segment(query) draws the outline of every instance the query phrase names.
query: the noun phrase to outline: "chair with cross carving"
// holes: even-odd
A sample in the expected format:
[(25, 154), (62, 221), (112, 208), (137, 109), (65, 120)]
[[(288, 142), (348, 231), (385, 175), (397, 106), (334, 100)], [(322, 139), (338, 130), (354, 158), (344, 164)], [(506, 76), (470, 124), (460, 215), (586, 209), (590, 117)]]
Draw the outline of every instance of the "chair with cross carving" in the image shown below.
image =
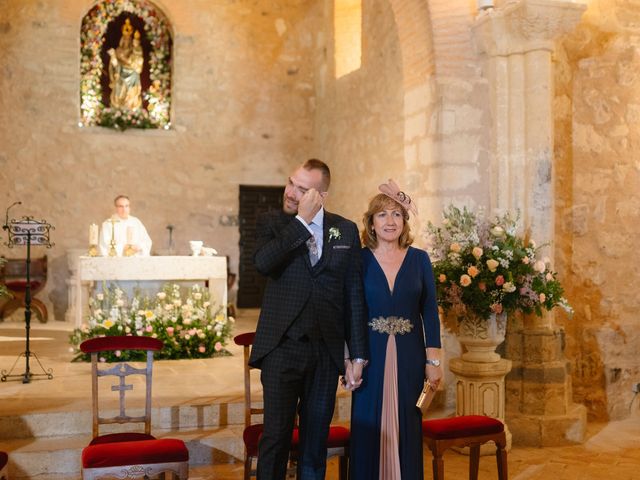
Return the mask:
[[(150, 432), (151, 422), (151, 403), (153, 354), (164, 346), (160, 340), (148, 337), (123, 336), (95, 337), (84, 341), (80, 347), (83, 353), (91, 353), (92, 381), (93, 439), (82, 451), (82, 480), (96, 480), (100, 478), (148, 478), (169, 473), (179, 480), (188, 479), (189, 453), (183, 441), (169, 438), (156, 439)], [(131, 362), (121, 362), (114, 364), (100, 362), (99, 357), (103, 351), (118, 352), (124, 357), (127, 351), (146, 351), (146, 364), (144, 368), (139, 368)], [(125, 407), (125, 393), (134, 389), (134, 383), (142, 383), (145, 389), (143, 415), (128, 416)], [(105, 411), (108, 404), (104, 398), (99, 403), (99, 396), (109, 391), (101, 386), (100, 377), (115, 376), (118, 380), (117, 384), (111, 386), (109, 390), (118, 396), (118, 412), (110, 417), (100, 415), (100, 410)], [(99, 434), (100, 425), (128, 423), (144, 424), (144, 432), (130, 432)], [(141, 382), (136, 382), (132, 376), (145, 377)]]

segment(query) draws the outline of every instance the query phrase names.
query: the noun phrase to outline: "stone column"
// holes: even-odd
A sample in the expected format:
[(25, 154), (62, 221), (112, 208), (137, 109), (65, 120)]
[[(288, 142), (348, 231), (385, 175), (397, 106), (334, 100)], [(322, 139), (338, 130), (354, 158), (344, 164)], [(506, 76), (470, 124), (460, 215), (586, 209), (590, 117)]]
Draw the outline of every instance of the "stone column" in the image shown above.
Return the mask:
[[(550, 0), (503, 1), (497, 8), (479, 14), (473, 27), (477, 47), (484, 60), (484, 70), (490, 86), (492, 115), (491, 144), (491, 209), (520, 211), (525, 233), (539, 244), (552, 244), (554, 239), (553, 142), (553, 70), (552, 57), (555, 39), (576, 27), (586, 7), (581, 4)], [(586, 422), (586, 408), (573, 403), (569, 363), (563, 355), (563, 332), (554, 324), (553, 313), (540, 318), (532, 317), (509, 322), (505, 355), (513, 361), (513, 368), (506, 379), (506, 419), (511, 428), (514, 443), (535, 446), (558, 445), (583, 441)], [(554, 250), (548, 246), (545, 254), (552, 259)]]

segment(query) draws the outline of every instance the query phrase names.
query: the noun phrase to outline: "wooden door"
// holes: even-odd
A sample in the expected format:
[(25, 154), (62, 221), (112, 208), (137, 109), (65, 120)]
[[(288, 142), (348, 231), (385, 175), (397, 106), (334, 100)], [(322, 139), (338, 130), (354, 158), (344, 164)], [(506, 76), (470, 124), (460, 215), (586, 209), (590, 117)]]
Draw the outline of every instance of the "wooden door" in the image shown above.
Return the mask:
[(240, 253), (239, 264), (239, 279), (237, 305), (240, 308), (253, 308), (260, 307), (266, 283), (266, 278), (256, 271), (253, 262), (253, 255), (256, 244), (256, 234), (255, 225), (257, 216), (261, 213), (275, 209), (282, 209), (284, 187), (254, 186), (240, 185), (239, 197), (239, 222), (240, 234), (239, 249)]

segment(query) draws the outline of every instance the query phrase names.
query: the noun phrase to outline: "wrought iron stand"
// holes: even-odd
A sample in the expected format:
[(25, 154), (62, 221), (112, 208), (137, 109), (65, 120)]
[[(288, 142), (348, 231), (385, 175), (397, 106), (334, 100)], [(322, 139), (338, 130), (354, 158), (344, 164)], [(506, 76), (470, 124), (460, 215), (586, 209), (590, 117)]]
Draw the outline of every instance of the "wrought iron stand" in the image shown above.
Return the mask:
[[(38, 222), (31, 217), (26, 216), (19, 220), (12, 219), (10, 223), (8, 219), (8, 211), (13, 205), (7, 209), (7, 216), (3, 229), (8, 231), (9, 238), (7, 245), (10, 249), (14, 246), (26, 246), (27, 250), (26, 263), (25, 312), (26, 348), (16, 359), (13, 365), (8, 371), (4, 370), (0, 371), (0, 381), (4, 382), (13, 377), (22, 378), (22, 384), (30, 383), (32, 377), (39, 376), (45, 376), (49, 379), (53, 379), (53, 372), (51, 368), (45, 369), (35, 352), (30, 351), (31, 293), (30, 265), (31, 261), (31, 245), (40, 245), (51, 249), (52, 245), (49, 240), (49, 232), (53, 227), (43, 220)], [(21, 374), (11, 374), (19, 360), (24, 356), (25, 360), (25, 371)], [(30, 368), (30, 357), (35, 359), (43, 373), (31, 373)]]

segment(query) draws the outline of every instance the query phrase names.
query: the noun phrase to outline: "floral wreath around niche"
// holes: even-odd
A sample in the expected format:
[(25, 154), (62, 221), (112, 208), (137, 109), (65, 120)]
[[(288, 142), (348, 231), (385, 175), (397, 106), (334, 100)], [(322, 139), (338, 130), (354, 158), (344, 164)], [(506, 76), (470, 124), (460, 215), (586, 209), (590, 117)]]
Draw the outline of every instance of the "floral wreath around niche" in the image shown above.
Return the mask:
[[(103, 126), (123, 130), (127, 128), (170, 128), (171, 76), (171, 37), (168, 21), (154, 5), (145, 0), (104, 0), (93, 7), (83, 19), (81, 30), (81, 126)], [(149, 74), (151, 85), (143, 94), (149, 108), (143, 107), (133, 111), (116, 108), (104, 107), (102, 100), (102, 90), (101, 79), (104, 67), (101, 55), (107, 29), (110, 23), (124, 12), (136, 15), (144, 21), (144, 33), (150, 44), (152, 49), (149, 53)]]

